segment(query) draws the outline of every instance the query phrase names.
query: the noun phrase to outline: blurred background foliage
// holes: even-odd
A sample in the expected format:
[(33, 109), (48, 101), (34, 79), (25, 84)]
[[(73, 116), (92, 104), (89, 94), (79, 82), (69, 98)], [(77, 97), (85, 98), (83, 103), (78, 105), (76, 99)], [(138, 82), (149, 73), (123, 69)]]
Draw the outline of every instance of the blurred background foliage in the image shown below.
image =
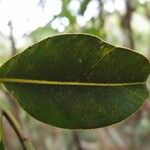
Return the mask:
[[(23, 10), (18, 8), (26, 1), (10, 0), (0, 0), (0, 66), (13, 55), (24, 50), (27, 47), (43, 39), (53, 35), (64, 33), (86, 33), (95, 35), (115, 45), (131, 48), (142, 54), (150, 60), (150, 0), (31, 0), (27, 0)], [(5, 102), (10, 108), (13, 113), (22, 126), (24, 134), (31, 140), (36, 150), (150, 150), (150, 103), (147, 99), (142, 107), (133, 115), (128, 119), (112, 126), (100, 129), (88, 130), (64, 130), (41, 123), (31, 117), (23, 111), (17, 103), (3, 87), (0, 87), (0, 100)], [(6, 149), (11, 150), (21, 150), (21, 146), (14, 132), (6, 120), (4, 118), (3, 120), (5, 131), (5, 141), (4, 141)], [(8, 17), (14, 15), (14, 11), (21, 16), (17, 19), (14, 17)], [(30, 17), (25, 18), (23, 14), (29, 14)], [(24, 27), (25, 22), (27, 22), (26, 26)], [(3, 8), (6, 4), (7, 8)], [(42, 18), (46, 18), (44, 22)]]

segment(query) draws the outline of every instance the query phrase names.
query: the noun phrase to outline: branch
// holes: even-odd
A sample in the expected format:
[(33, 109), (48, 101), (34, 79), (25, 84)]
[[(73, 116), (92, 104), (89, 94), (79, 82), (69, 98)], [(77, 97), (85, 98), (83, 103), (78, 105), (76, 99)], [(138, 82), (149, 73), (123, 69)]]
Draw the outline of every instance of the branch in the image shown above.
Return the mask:
[(20, 125), (15, 118), (7, 108), (4, 104), (0, 103), (0, 109), (2, 112), (2, 116), (4, 116), (8, 122), (9, 122), (11, 126), (14, 130), (22, 146), (23, 150), (34, 150), (34, 149), (31, 142), (23, 135), (21, 131), (21, 127)]
[(22, 146), (23, 150), (27, 150), (25, 144), (24, 143), (27, 139), (23, 137), (17, 128), (14, 124), (10, 117), (6, 114), (8, 113), (3, 112), (3, 115), (10, 124), (11, 126), (14, 130)]
[(122, 18), (121, 19), (122, 25), (121, 23), (124, 32), (125, 34), (126, 41), (125, 42), (125, 46), (129, 47), (133, 49), (135, 48), (134, 40), (133, 37), (133, 33), (131, 25), (131, 22), (132, 14), (135, 9), (132, 5), (130, 0), (126, 0), (125, 2), (126, 6), (126, 12)]
[(72, 132), (73, 136), (73, 140), (75, 144), (76, 145), (78, 150), (83, 150), (82, 146), (81, 145), (80, 135), (78, 131), (74, 131)]
[(8, 25), (10, 29), (10, 35), (9, 40), (10, 38), (12, 52), (11, 55), (17, 54), (16, 53), (16, 47), (14, 38), (13, 33), (13, 28), (12, 21), (10, 21), (9, 20)]

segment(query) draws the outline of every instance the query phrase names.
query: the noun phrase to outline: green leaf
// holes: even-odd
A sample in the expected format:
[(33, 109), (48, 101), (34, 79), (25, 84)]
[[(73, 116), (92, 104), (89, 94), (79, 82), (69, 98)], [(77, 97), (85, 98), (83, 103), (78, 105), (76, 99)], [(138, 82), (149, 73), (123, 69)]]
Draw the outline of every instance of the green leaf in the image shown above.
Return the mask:
[(146, 80), (150, 72), (150, 64), (146, 58), (139, 54), (125, 48), (116, 47), (105, 42), (94, 36), (83, 34), (66, 34), (51, 37), (40, 42), (30, 47), (23, 52), (15, 56), (5, 63), (0, 69), (0, 80), (14, 96), (20, 104), (30, 115), (39, 120), (57, 127), (75, 129), (87, 129), (103, 127), (116, 123), (125, 119), (138, 110), (148, 96), (146, 85)]

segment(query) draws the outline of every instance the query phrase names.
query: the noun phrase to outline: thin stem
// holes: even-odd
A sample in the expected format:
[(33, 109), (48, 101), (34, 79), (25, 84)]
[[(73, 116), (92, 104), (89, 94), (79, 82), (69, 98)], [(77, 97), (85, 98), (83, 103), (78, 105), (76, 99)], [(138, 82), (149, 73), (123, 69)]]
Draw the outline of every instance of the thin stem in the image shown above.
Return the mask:
[(34, 148), (32, 144), (22, 133), (20, 124), (19, 124), (15, 118), (4, 104), (0, 103), (0, 110), (2, 110), (2, 117), (3, 115), (10, 124), (14, 130), (22, 146), (23, 150), (34, 150)]
[(14, 123), (6, 112), (3, 111), (3, 115), (7, 120), (10, 124), (14, 130), (22, 146), (23, 150), (27, 150), (25, 145), (24, 142), (28, 140), (24, 137), (23, 136), (15, 125)]

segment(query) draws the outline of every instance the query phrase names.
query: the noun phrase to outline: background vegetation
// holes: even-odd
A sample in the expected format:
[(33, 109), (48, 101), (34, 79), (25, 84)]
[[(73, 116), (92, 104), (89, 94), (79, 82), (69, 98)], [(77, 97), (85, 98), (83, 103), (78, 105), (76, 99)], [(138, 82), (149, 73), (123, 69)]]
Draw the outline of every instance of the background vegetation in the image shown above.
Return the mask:
[[(134, 49), (145, 56), (150, 60), (150, 1), (148, 0), (73, 0), (32, 0), (27, 3), (24, 13), (28, 13), (28, 9), (34, 4), (34, 6), (41, 10), (41, 15), (33, 10), (30, 15), (35, 14), (38, 20), (43, 20), (43, 17), (49, 18), (42, 24), (38, 23), (35, 26), (27, 24), (32, 27), (28, 30), (29, 27), (23, 28), (21, 25), (18, 29), (17, 23), (19, 24), (23, 21), (29, 22), (31, 21), (23, 17), (19, 21), (11, 18), (7, 22), (6, 33), (1, 25), (3, 23), (1, 16), (7, 17), (5, 13), (0, 15), (0, 65), (13, 55), (23, 50), (27, 47), (47, 37), (60, 33), (86, 33), (93, 34), (115, 45), (123, 46)], [(122, 122), (106, 128), (91, 130), (64, 130), (41, 123), (31, 117), (21, 109), (17, 103), (2, 86), (0, 89), (0, 100), (3, 100), (7, 104), (22, 126), (25, 136), (31, 140), (36, 150), (111, 150), (150, 150), (150, 103), (147, 99), (142, 107), (130, 118)], [(21, 146), (14, 132), (6, 120), (3, 119), (5, 131), (5, 145), (8, 150), (20, 150)], [(22, 14), (21, 10), (19, 8), (21, 4), (19, 2), (15, 4), (16, 6), (16, 12)], [(0, 0), (0, 8), (3, 6), (4, 0)], [(10, 17), (13, 9), (7, 10)], [(7, 0), (7, 5), (11, 6), (11, 1)], [(18, 36), (19, 29), (22, 33)]]

